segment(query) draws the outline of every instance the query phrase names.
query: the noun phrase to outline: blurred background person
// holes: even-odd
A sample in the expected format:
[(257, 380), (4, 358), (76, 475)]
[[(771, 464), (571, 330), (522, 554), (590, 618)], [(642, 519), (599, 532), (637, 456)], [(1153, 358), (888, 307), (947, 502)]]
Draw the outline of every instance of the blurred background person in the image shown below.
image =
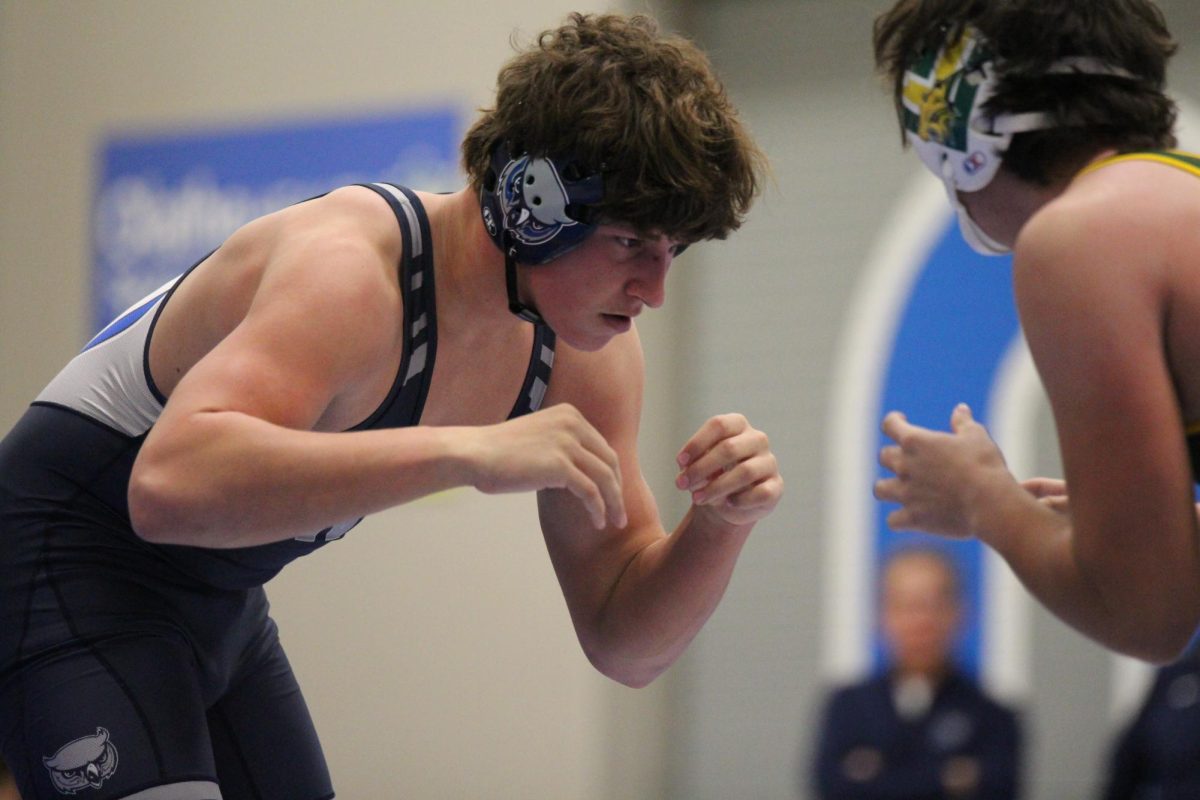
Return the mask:
[(1200, 797), (1200, 637), (1192, 642), (1186, 655), (1175, 663), (1158, 668), (1144, 702), (1113, 742), (1102, 800), (1193, 800)]
[(935, 798), (971, 798), (975, 800), (1012, 800), (1019, 795), (1021, 732), (1016, 712), (990, 699), (974, 679), (955, 665), (953, 651), (962, 616), (963, 599), (959, 578), (952, 563), (936, 550), (911, 547), (890, 556), (880, 578), (880, 623), (888, 660), (877, 676), (832, 691), (826, 701), (811, 776), (816, 795), (824, 800), (931, 800)]

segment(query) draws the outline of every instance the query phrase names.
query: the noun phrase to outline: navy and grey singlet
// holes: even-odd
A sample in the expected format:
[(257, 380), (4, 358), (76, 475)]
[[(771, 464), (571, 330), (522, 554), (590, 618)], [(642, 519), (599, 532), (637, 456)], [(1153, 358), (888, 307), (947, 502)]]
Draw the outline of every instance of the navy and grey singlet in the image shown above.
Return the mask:
[[(77, 797), (106, 800), (329, 800), (333, 787), (307, 707), (280, 643), (262, 585), (292, 560), (343, 536), (358, 519), (291, 540), (233, 550), (145, 543), (131, 529), (126, 496), (130, 471), (141, 445), (166, 402), (148, 372), (147, 354), (156, 321), (178, 285), (203, 261), (134, 306), (101, 331), (42, 392), (0, 444), (0, 753), (17, 779), (24, 800)], [(386, 400), (355, 430), (418, 425), (436, 356), (437, 334), (429, 222), (416, 194), (392, 184), (363, 184), (388, 202), (404, 235), (400, 270), (406, 331), (401, 360)], [(537, 326), (523, 385), (509, 416), (531, 412), (540, 407), (553, 366), (555, 338), (549, 327)]]
[[(165, 401), (149, 373), (148, 351), (156, 320), (190, 269), (129, 309), (98, 333), (34, 401), (33, 410), (17, 427), (10, 457), (26, 463), (34, 453), (45, 469), (71, 476), (71, 481), (127, 520), (126, 490), (133, 461)], [(437, 343), (432, 258), (428, 220), (415, 194), (392, 184), (365, 184), (388, 201), (405, 235), (402, 268), (406, 329), (402, 360), (387, 399), (353, 430), (412, 426), (419, 422), (434, 364)], [(164, 554), (183, 570), (213, 585), (229, 588), (262, 585), (290, 561), (339, 538), (359, 522), (359, 518), (294, 539), (254, 547), (221, 549), (173, 546)], [(510, 418), (538, 409), (548, 384), (554, 355), (555, 336), (547, 326), (538, 325), (524, 385), (510, 413)], [(0, 470), (7, 471), (7, 462), (0, 459)]]

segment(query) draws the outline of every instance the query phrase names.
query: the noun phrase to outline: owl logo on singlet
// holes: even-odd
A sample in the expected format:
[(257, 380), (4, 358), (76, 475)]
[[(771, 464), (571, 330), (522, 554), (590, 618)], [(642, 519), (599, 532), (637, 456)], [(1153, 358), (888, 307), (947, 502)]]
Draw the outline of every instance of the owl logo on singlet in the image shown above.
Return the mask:
[(53, 785), (61, 794), (72, 795), (84, 788), (98, 789), (116, 772), (118, 761), (118, 751), (110, 740), (108, 730), (97, 727), (96, 734), (79, 738), (63, 746), (53, 756), (43, 758), (43, 763), (49, 772)]

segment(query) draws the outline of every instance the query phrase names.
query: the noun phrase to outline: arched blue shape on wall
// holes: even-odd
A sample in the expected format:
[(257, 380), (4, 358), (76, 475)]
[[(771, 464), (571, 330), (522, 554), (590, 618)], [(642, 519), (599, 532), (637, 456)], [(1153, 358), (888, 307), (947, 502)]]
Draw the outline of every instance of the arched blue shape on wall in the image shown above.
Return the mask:
[[(958, 402), (967, 402), (977, 419), (986, 425), (990, 416), (989, 398), (1001, 360), (1011, 346), (1019, 327), (1011, 290), (1011, 258), (980, 256), (965, 244), (955, 224), (949, 224), (919, 270), (899, 317), (892, 350), (887, 360), (880, 389), (880, 407), (883, 411), (900, 410), (915, 424), (946, 431), (951, 411)], [(884, 561), (897, 548), (916, 543), (939, 547), (959, 568), (968, 600), (963, 633), (956, 652), (962, 668), (977, 675), (984, 645), (982, 632), (986, 601), (984, 590), (983, 547), (977, 540), (954, 541), (917, 534), (899, 534), (888, 529), (885, 518), (895, 505), (876, 503), (875, 574)], [(884, 655), (881, 642), (876, 641), (874, 658), (877, 666)], [(879, 431), (876, 451), (890, 441)], [(878, 466), (877, 478), (886, 473)]]

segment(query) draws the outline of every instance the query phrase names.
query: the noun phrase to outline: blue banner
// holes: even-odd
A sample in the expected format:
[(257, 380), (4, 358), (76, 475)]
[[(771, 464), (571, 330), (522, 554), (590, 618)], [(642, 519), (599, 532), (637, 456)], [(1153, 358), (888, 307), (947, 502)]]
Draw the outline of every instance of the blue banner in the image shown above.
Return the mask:
[(387, 180), (434, 192), (459, 189), (464, 181), (458, 165), (458, 144), (464, 127), (458, 111), (435, 109), (359, 118), (284, 122), (262, 126), (123, 134), (110, 137), (101, 147), (93, 219), (92, 323), (96, 330), (219, 245), (235, 228), (256, 217), (350, 183)]

